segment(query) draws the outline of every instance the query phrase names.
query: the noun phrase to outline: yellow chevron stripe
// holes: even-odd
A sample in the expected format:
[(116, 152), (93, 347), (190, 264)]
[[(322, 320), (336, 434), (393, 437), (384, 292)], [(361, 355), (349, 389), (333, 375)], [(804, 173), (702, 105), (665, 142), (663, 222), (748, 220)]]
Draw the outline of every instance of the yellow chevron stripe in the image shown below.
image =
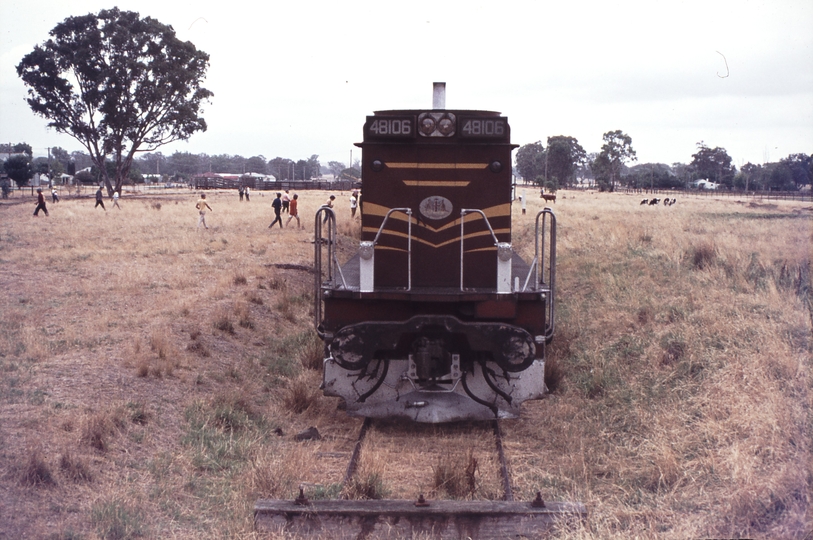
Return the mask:
[(446, 170), (453, 169), (469, 170), (484, 169), (488, 167), (488, 163), (434, 163), (412, 162), (398, 162), (390, 163), (388, 162), (384, 164), (389, 168), (398, 169), (422, 169), (435, 170), (442, 169)]
[[(406, 249), (397, 248), (388, 246), (377, 246), (376, 249), (399, 252), (402, 253), (408, 253)], [(498, 247), (494, 246), (489, 247), (481, 248), (470, 250), (466, 250), (465, 253), (470, 253), (492, 251), (496, 251)]]
[[(413, 235), (413, 241), (426, 245), (433, 248), (440, 248), (460, 241), (459, 236), (450, 239), (437, 244)], [(483, 236), (492, 236), (488, 230), (469, 233), (464, 236), (464, 240), (470, 239)], [(404, 232), (385, 230), (381, 232), (384, 235), (407, 239), (408, 235)], [(364, 227), (363, 231), (375, 234), (379, 229), (370, 227)], [(494, 234), (506, 234), (511, 231), (508, 229), (496, 229)], [(390, 248), (383, 246), (376, 246), (376, 249), (398, 249), (396, 248)], [(490, 248), (480, 248), (483, 249), (492, 249)]]
[[(497, 205), (483, 210), (487, 218), (509, 217), (511, 208), (510, 203)], [(382, 205), (368, 202), (364, 203), (363, 210), (365, 215), (384, 217), (390, 209)], [(437, 228), (422, 222), (418, 225), (436, 233), (460, 225), (460, 217), (455, 220)], [(476, 213), (466, 214), (466, 223), (470, 223), (482, 219), (481, 215)], [(407, 223), (407, 218), (405, 214), (401, 212), (392, 213), (390, 218)], [(418, 224), (417, 219), (413, 216), (411, 220), (413, 224)], [(374, 232), (378, 232), (376, 228)]]
[[(390, 208), (367, 201), (363, 203), (363, 211), (365, 215), (377, 216), (382, 218), (385, 217)], [(408, 221), (406, 213), (400, 212), (396, 212), (390, 215), (390, 219), (393, 219), (404, 222)], [(411, 220), (413, 224), (417, 223), (416, 217), (412, 217)]]

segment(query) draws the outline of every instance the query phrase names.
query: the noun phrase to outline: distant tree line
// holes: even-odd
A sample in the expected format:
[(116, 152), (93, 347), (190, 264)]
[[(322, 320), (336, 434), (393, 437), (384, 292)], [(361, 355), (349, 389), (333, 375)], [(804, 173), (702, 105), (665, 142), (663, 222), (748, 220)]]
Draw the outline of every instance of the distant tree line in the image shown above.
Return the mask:
[(620, 187), (636, 189), (665, 189), (686, 187), (699, 180), (708, 180), (725, 189), (758, 191), (763, 190), (797, 190), (805, 185), (813, 183), (813, 155), (792, 154), (777, 162), (758, 165), (747, 163), (738, 170), (725, 149), (719, 147), (711, 148), (700, 140), (689, 164), (675, 163), (671, 165), (656, 163), (626, 165), (637, 159), (630, 137), (618, 130), (604, 133), (601, 152), (587, 154), (575, 138), (564, 136), (547, 137), (547, 147), (539, 141), (521, 146), (516, 153), (516, 169), (521, 177), (551, 191), (564, 187), (569, 187), (588, 183), (603, 191), (612, 191)]
[[(198, 174), (210, 172), (215, 173), (272, 175), (280, 181), (305, 181), (327, 174), (332, 174), (338, 179), (357, 180), (360, 176), (358, 160), (351, 169), (341, 162), (331, 161), (326, 168), (320, 164), (318, 155), (312, 155), (307, 159), (295, 160), (279, 157), (269, 160), (262, 155), (246, 158), (239, 155), (213, 155), (178, 152), (166, 156), (159, 152), (144, 154), (133, 159), (125, 184), (142, 183), (154, 175), (159, 177), (185, 181)], [(58, 179), (62, 174), (77, 175), (79, 181), (87, 183), (100, 183), (104, 181), (104, 176), (87, 153), (76, 151), (70, 153), (59, 147), (50, 148), (50, 158), (43, 157), (33, 158), (31, 146), (25, 143), (13, 145), (0, 144), (0, 160), (5, 171), (19, 186), (27, 185), (35, 173), (47, 175), (52, 179)], [(109, 161), (104, 164), (110, 169), (115, 165)], [(108, 170), (108, 178), (115, 172)]]

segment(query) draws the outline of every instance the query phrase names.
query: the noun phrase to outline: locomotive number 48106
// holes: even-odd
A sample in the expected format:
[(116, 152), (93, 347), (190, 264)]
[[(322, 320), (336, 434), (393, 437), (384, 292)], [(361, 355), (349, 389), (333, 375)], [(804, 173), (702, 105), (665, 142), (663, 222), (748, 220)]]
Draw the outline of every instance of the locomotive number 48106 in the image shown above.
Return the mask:
[(505, 121), (501, 119), (465, 119), (461, 131), (464, 136), (501, 136), (505, 135)]
[(381, 136), (388, 135), (396, 135), (407, 136), (412, 135), (412, 119), (388, 118), (374, 119), (369, 126), (369, 132), (373, 134)]

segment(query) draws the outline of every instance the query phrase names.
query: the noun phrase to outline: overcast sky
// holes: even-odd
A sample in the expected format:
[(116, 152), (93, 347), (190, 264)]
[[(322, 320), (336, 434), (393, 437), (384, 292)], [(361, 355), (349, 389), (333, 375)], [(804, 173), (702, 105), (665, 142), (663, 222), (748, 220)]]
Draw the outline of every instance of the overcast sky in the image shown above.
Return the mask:
[(378, 109), (431, 108), (433, 81), (447, 82), (446, 108), (494, 110), (506, 115), (512, 128), (512, 142), (522, 145), (557, 135), (575, 136), (588, 153), (600, 150), (603, 133), (619, 129), (630, 135), (640, 163), (689, 163), (699, 141), (726, 149), (736, 165), (776, 161), (792, 153), (813, 153), (813, 4), (810, 0), (722, 1), (472, 1), (412, 0), (408, 2), (291, 0), (282, 2), (139, 0), (3, 0), (0, 4), (0, 142), (28, 142), (38, 154), (50, 146), (82, 150), (73, 139), (46, 128), (46, 121), (33, 115), (24, 100), (27, 93), (14, 68), (65, 17), (94, 13), (116, 5), (173, 26), (179, 38), (210, 54), (211, 65), (204, 86), (215, 94), (203, 111), (209, 131), (161, 149), (166, 156), (176, 151), (303, 159), (317, 153), (321, 162), (357, 160), (365, 116)]

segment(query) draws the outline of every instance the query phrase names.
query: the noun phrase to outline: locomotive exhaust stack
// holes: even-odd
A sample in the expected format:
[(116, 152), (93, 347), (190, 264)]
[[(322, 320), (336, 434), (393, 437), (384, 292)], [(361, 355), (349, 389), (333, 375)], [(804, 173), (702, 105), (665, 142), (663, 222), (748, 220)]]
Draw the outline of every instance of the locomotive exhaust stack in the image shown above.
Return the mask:
[(537, 214), (533, 261), (525, 261), (512, 246), (512, 149), (509, 120), (496, 112), (475, 110), (449, 110), (445, 108), (445, 83), (434, 83), (432, 110), (381, 110), (367, 117), (363, 130), (362, 155), (361, 241), (358, 252), (347, 261), (339, 261), (335, 250), (336, 218), (332, 208), (320, 208), (315, 218), (315, 328), (325, 344), (323, 389), (326, 395), (343, 397), (348, 414), (376, 418), (404, 417), (419, 422), (443, 422), (517, 417), (523, 401), (540, 398), (546, 391), (544, 380), (545, 346), (553, 335), (556, 221), (549, 207)]

